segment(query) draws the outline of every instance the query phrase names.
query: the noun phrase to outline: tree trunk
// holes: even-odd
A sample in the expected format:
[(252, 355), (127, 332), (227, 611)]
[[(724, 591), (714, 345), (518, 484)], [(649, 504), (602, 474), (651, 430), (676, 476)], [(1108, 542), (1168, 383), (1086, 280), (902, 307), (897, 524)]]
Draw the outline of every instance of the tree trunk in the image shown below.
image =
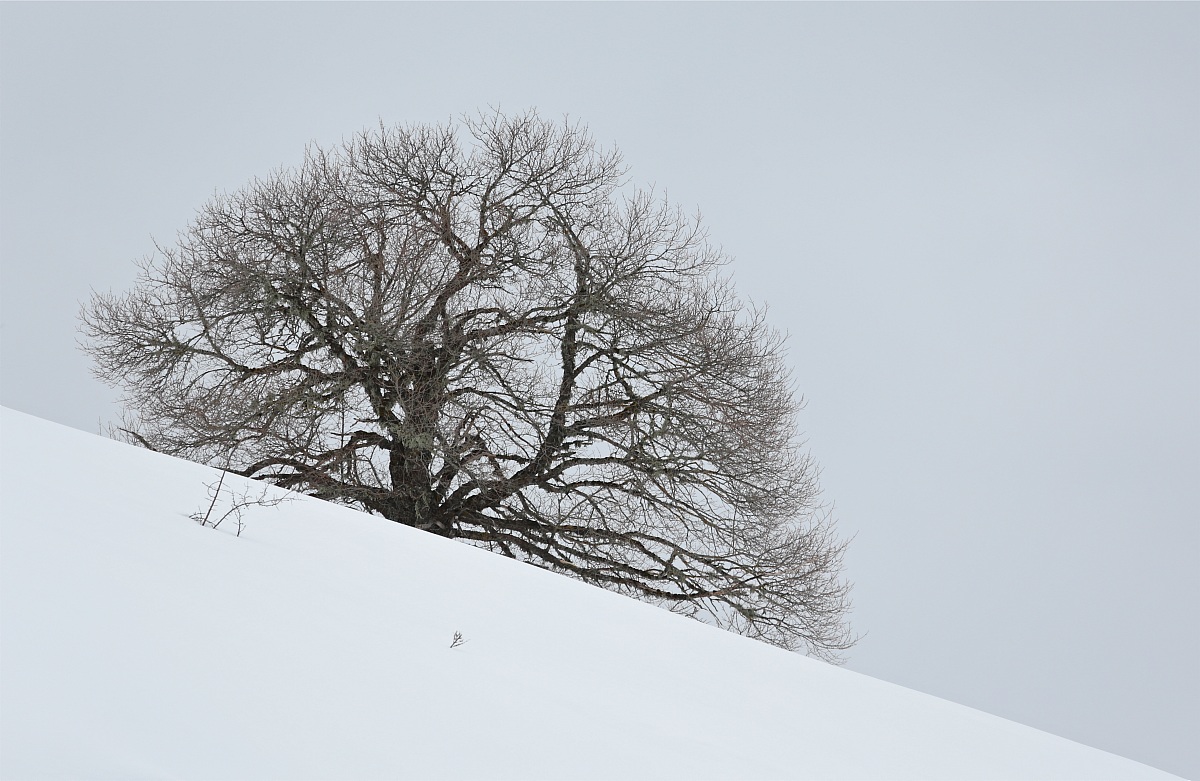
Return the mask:
[(450, 526), (436, 517), (438, 498), (433, 489), (431, 470), (438, 422), (442, 405), (437, 348), (426, 345), (413, 350), (411, 368), (407, 374), (410, 381), (401, 397), (404, 414), (403, 428), (390, 453), (389, 468), (397, 517), (391, 519), (401, 523), (445, 535), (450, 531)]

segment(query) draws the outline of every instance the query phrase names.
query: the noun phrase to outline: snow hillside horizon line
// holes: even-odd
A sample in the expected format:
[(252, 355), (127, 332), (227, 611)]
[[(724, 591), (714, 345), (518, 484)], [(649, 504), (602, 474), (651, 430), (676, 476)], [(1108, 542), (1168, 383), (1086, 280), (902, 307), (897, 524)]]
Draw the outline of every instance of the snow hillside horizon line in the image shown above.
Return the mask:
[[(231, 518), (215, 529), (188, 518), (204, 508), (218, 471), (1, 408), (0, 413), (0, 779), (173, 777), (203, 779), (407, 778), (1092, 779), (1176, 778), (1154, 768), (953, 703), (759, 643), (541, 569), (310, 497), (246, 509), (240, 529)], [(226, 498), (263, 485), (227, 475)]]

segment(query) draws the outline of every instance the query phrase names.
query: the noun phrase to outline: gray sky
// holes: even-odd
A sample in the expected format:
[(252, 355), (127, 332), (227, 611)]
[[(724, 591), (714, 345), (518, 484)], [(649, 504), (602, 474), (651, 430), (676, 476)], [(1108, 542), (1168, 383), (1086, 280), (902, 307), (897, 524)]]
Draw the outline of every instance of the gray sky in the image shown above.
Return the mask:
[(848, 558), (861, 640), (849, 668), (985, 710), (1193, 778), (1200, 774), (1200, 406), (1200, 4), (985, 4), (86, 5), (1, 3), (0, 13), (0, 400), (7, 406), (91, 431), (115, 415), (114, 394), (93, 380), (74, 345), (76, 311), (90, 289), (127, 288), (154, 238), (167, 242), (211, 194), (300, 159), (306, 142), (328, 144), (376, 122), (438, 121), (488, 106), (576, 117), (623, 150), (634, 177), (703, 212), (713, 238), (736, 258), (733, 275), (744, 295), (770, 304), (774, 324), (789, 331), (796, 379), (809, 403), (801, 422), (844, 533), (857, 535)]

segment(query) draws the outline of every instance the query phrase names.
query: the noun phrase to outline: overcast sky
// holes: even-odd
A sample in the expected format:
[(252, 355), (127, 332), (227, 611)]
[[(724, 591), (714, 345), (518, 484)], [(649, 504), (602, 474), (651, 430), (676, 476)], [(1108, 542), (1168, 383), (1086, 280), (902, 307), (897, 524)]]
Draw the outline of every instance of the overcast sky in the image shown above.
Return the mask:
[(861, 640), (848, 667), (1010, 718), (1192, 778), (1200, 776), (1200, 358), (1200, 8), (1198, 4), (964, 4), (98, 5), (1, 3), (0, 10), (0, 397), (4, 405), (90, 431), (117, 414), (113, 393), (93, 380), (75, 346), (76, 313), (91, 289), (125, 289), (154, 238), (167, 243), (210, 195), (301, 159), (306, 142), (332, 144), (369, 124), (436, 121), (490, 106), (581, 119), (599, 141), (622, 148), (634, 178), (703, 213), (713, 239), (736, 258), (731, 272), (744, 295), (770, 305), (773, 324), (788, 331), (796, 380), (808, 403), (801, 421), (843, 533), (856, 536), (847, 560)]

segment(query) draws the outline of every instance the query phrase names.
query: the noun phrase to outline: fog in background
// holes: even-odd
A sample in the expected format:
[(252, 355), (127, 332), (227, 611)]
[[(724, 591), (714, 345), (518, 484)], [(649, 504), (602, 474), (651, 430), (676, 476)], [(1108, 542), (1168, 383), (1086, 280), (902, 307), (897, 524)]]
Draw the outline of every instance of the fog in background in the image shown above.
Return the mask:
[(310, 140), (327, 146), (376, 123), (436, 122), (490, 107), (581, 119), (601, 143), (622, 148), (635, 181), (655, 185), (688, 210), (700, 209), (744, 296), (770, 305), (773, 324), (788, 331), (797, 387), (808, 401), (800, 420), (843, 534), (855, 536), (847, 561), (862, 638), (847, 667), (1006, 717), (1189, 777), (1200, 774), (1200, 331), (1200, 4), (801, 4), (99, 5), (2, 3), (0, 11), (0, 398), (4, 405), (93, 432), (117, 415), (116, 394), (93, 380), (75, 344), (78, 307), (92, 289), (127, 289), (154, 240), (168, 243), (207, 197), (301, 160)]

